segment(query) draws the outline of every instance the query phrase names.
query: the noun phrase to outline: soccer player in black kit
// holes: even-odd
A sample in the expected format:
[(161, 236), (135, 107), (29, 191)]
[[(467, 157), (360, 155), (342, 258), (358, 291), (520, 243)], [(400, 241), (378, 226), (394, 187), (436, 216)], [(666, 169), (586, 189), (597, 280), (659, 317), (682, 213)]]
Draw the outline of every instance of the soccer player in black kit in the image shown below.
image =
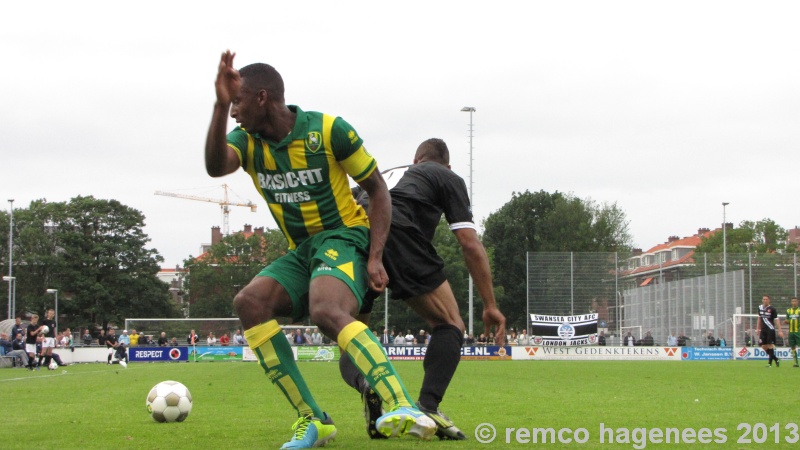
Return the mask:
[(57, 332), (54, 318), (55, 316), (55, 311), (51, 308), (46, 311), (45, 317), (41, 322), (42, 326), (48, 326), (49, 330), (46, 334), (43, 334), (42, 351), (38, 361), (40, 367), (42, 364), (42, 359), (44, 358), (44, 367), (49, 367), (52, 359), (52, 352), (56, 345), (55, 338)]
[[(497, 307), (493, 291), (490, 267), (486, 252), (478, 237), (464, 180), (450, 169), (448, 148), (442, 139), (425, 140), (417, 149), (413, 163), (390, 191), (392, 199), (392, 223), (383, 256), (383, 262), (389, 277), (389, 286), (393, 299), (403, 299), (427, 324), (432, 333), (423, 364), (425, 373), (417, 406), (437, 423), (437, 437), (448, 440), (462, 440), (467, 438), (444, 413), (438, 409), (458, 365), (465, 327), (454, 295), (444, 273), (444, 264), (431, 242), (443, 214), (461, 246), (467, 267), (483, 300), (483, 321), (487, 335), (492, 326), (496, 327), (499, 345), (504, 345), (505, 331), (505, 318)], [(375, 429), (374, 422), (381, 413), (381, 400), (369, 387), (350, 361), (342, 358), (339, 366), (344, 380), (362, 394), (368, 433), (372, 439), (383, 437)], [(377, 294), (373, 292), (365, 297), (369, 300), (360, 312), (359, 319), (367, 323), (372, 301)], [(354, 192), (358, 203), (366, 208), (370, 199), (356, 188)]]
[(770, 305), (770, 298), (767, 294), (762, 297), (762, 305), (759, 306), (758, 316), (759, 316), (756, 329), (762, 349), (768, 354), (768, 367), (772, 367), (772, 361), (774, 360), (777, 368), (779, 366), (779, 361), (774, 352), (776, 340), (776, 329), (778, 335), (783, 339), (783, 333), (781, 330), (781, 325), (776, 308)]

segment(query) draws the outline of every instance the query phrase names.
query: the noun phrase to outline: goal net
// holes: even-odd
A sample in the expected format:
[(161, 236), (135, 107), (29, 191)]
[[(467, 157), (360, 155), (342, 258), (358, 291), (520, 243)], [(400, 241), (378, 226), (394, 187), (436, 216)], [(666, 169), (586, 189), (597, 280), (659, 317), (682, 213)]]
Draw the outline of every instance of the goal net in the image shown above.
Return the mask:
[[(733, 359), (767, 359), (766, 353), (760, 348), (759, 337), (756, 331), (758, 318), (758, 314), (734, 314), (732, 320), (732, 339)], [(788, 329), (785, 325), (786, 314), (779, 314), (784, 338), (776, 335), (776, 344), (775, 355), (781, 359), (786, 359), (791, 358), (791, 349), (785, 346), (788, 345)]]

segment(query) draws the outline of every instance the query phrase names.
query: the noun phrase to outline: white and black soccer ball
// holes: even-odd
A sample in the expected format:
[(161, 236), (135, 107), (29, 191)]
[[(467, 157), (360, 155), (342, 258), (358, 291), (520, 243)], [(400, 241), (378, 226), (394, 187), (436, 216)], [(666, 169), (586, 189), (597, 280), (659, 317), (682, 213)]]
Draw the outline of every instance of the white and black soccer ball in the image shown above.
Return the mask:
[(43, 325), (40, 331), (40, 334), (44, 336), (44, 335), (48, 334), (50, 330), (49, 326), (45, 325)]
[(119, 365), (123, 367), (123, 368), (127, 368), (127, 363), (123, 360), (119, 360)]
[(192, 396), (188, 389), (181, 383), (174, 381), (166, 381), (159, 383), (150, 390), (146, 400), (146, 407), (148, 412), (155, 421), (160, 422), (182, 422), (187, 418), (192, 409)]
[(58, 368), (58, 364), (53, 360), (52, 359), (48, 367), (49, 370), (57, 370)]

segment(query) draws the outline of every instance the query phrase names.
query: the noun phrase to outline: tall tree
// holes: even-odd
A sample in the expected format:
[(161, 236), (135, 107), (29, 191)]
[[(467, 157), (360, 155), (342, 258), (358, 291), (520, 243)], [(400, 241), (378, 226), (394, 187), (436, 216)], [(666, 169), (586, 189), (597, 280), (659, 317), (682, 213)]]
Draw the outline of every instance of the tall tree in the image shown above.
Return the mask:
[(184, 262), (187, 272), (185, 287), (189, 293), (190, 316), (194, 318), (203, 317), (233, 317), (232, 300), (237, 291), (250, 282), (265, 266), (286, 253), (289, 244), (280, 231), (267, 229), (262, 235), (255, 233), (249, 236), (239, 233), (225, 237), (218, 243), (214, 245), (204, 254)]
[(178, 313), (168, 294), (168, 286), (156, 277), (163, 259), (156, 250), (145, 247), (149, 239), (143, 230), (144, 218), (142, 213), (115, 200), (103, 200), (91, 197), (74, 197), (54, 219), (58, 240), (63, 250), (59, 279), (64, 300), (65, 312), (105, 327), (111, 321), (120, 323), (127, 317), (175, 317)]
[[(526, 253), (531, 252), (602, 252), (625, 251), (629, 249), (631, 239), (625, 214), (614, 204), (598, 204), (590, 200), (584, 200), (557, 192), (551, 194), (544, 191), (534, 192), (512, 193), (512, 199), (499, 210), (488, 217), (485, 224), (484, 244), (493, 249), (494, 257), (493, 273), (496, 285), (502, 287), (505, 294), (501, 307), (507, 318), (509, 324), (523, 326), (526, 322), (527, 282), (526, 278), (527, 268)], [(581, 304), (576, 310), (589, 310), (591, 300), (585, 305)], [(594, 275), (602, 278), (608, 275), (600, 271)], [(554, 272), (552, 276), (561, 276)]]

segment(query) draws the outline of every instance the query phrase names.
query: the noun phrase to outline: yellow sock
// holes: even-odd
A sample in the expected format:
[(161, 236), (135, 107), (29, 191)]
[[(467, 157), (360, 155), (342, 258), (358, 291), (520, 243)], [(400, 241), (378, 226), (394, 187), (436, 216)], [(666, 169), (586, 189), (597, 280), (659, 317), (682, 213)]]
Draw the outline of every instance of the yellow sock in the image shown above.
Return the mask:
[(324, 419), (324, 414), (315, 401), (303, 378), (298, 369), (291, 347), (282, 332), (276, 320), (271, 320), (246, 330), (244, 334), (250, 347), (256, 355), (261, 366), (272, 383), (278, 387), (297, 411), (299, 416), (312, 416), (317, 418)]
[(413, 402), (406, 389), (386, 355), (382, 346), (377, 339), (362, 322), (354, 321), (343, 328), (338, 337), (338, 343), (343, 350), (351, 359), (370, 385), (385, 402), (396, 407), (405, 407), (412, 406)]

